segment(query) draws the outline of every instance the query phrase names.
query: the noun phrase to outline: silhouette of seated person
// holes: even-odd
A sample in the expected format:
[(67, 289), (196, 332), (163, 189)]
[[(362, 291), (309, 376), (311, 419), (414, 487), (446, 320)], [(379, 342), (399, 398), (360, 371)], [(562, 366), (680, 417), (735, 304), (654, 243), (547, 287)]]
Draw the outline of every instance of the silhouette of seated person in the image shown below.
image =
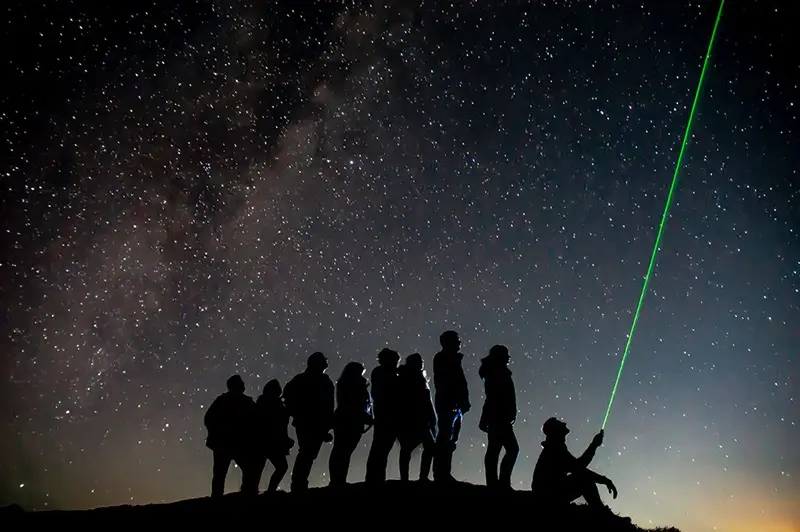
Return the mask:
[(438, 482), (453, 482), (452, 469), (452, 459), (459, 438), (463, 417), (470, 409), (468, 386), (462, 365), (464, 355), (460, 353), (461, 339), (456, 331), (446, 331), (440, 335), (441, 350), (433, 357), (433, 373), (435, 392), (434, 402), (438, 427), (433, 465), (434, 480)]
[(323, 444), (331, 442), (333, 438), (330, 432), (333, 428), (334, 410), (334, 386), (329, 376), (325, 373), (328, 368), (327, 358), (320, 352), (316, 352), (308, 357), (306, 370), (289, 381), (284, 390), (284, 401), (293, 419), (292, 423), (296, 431), (298, 450), (291, 476), (291, 491), (305, 491), (308, 487), (308, 479), (314, 462), (317, 458)]
[(365, 369), (360, 362), (350, 362), (345, 367), (336, 384), (336, 396), (337, 404), (334, 423), (334, 439), (329, 461), (330, 486), (341, 486), (346, 484), (351, 458), (363, 435), (373, 423), (371, 398), (369, 391), (369, 381), (364, 377)]
[(241, 491), (245, 491), (252, 482), (251, 477), (253, 469), (250, 465), (250, 430), (255, 412), (255, 404), (250, 396), (245, 395), (245, 385), (240, 375), (234, 375), (227, 380), (227, 391), (216, 398), (209, 407), (204, 417), (204, 423), (208, 432), (206, 446), (213, 451), (212, 497), (221, 497), (224, 493), (226, 477), (231, 463), (234, 460), (242, 471), (242, 480)]
[(611, 480), (588, 469), (589, 464), (593, 458), (597, 449), (603, 442), (603, 430), (594, 437), (590, 445), (580, 457), (573, 456), (568, 449), (565, 440), (570, 431), (565, 422), (551, 417), (544, 424), (542, 430), (546, 437), (542, 444), (543, 448), (535, 467), (532, 485), (532, 490), (535, 496), (548, 505), (566, 505), (582, 496), (589, 506), (596, 509), (609, 510), (602, 502), (596, 484), (605, 485), (613, 496), (617, 498), (617, 490)]
[(258, 486), (267, 461), (271, 462), (274, 468), (268, 484), (267, 492), (275, 492), (288, 470), (288, 464), (287, 457), (295, 442), (288, 435), (289, 414), (282, 397), (282, 390), (279, 381), (274, 379), (266, 383), (261, 394), (256, 402), (255, 437), (253, 485), (247, 487), (247, 491), (258, 492)]
[(366, 474), (365, 481), (370, 482), (385, 482), (388, 463), (388, 457), (398, 436), (399, 409), (398, 400), (398, 367), (401, 356), (395, 351), (385, 348), (378, 355), (379, 364), (371, 373), (374, 426), (373, 439), (366, 465)]
[(410, 459), (414, 450), (421, 445), (423, 449), (421, 458), (419, 479), (426, 482), (429, 478), (435, 445), (436, 426), (437, 420), (422, 356), (418, 352), (408, 356), (404, 365), (399, 367), (399, 386), (400, 420), (398, 436), (400, 444), (400, 452), (399, 463), (401, 480), (405, 481), (409, 480)]
[[(484, 383), (485, 399), (479, 424), (479, 429), (488, 434), (488, 443), (485, 456), (486, 483), (488, 487), (510, 490), (512, 472), (519, 453), (519, 445), (513, 429), (517, 414), (517, 406), (512, 373), (508, 367), (510, 359), (508, 348), (502, 345), (495, 345), (490, 350), (488, 356), (482, 359), (479, 374)], [(506, 451), (501, 463), (498, 480), (498, 462), (501, 449)]]

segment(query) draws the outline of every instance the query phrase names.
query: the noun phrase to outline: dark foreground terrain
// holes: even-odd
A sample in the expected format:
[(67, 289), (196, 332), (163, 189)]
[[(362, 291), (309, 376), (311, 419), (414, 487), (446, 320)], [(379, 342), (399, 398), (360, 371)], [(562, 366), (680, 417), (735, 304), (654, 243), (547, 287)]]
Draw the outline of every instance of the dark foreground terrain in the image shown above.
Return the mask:
[[(0, 509), (0, 524), (25, 522), (50, 521), (62, 526), (73, 524), (98, 525), (108, 524), (125, 528), (133, 522), (140, 523), (146, 521), (156, 527), (184, 528), (188, 525), (202, 527), (276, 527), (280, 530), (304, 530), (310, 527), (332, 530), (420, 530), (443, 529), (454, 532), (473, 530), (499, 531), (509, 527), (530, 532), (559, 531), (582, 531), (635, 532), (644, 530), (616, 516), (592, 512), (584, 505), (570, 505), (561, 509), (539, 507), (529, 492), (493, 493), (485, 487), (462, 483), (446, 487), (425, 483), (391, 481), (377, 488), (360, 483), (337, 489), (323, 488), (311, 489), (306, 494), (277, 493), (248, 497), (232, 494), (215, 501), (205, 498), (187, 500), (174, 503), (100, 508), (92, 510), (26, 512), (17, 506)], [(680, 532), (674, 528), (658, 528), (662, 532)]]

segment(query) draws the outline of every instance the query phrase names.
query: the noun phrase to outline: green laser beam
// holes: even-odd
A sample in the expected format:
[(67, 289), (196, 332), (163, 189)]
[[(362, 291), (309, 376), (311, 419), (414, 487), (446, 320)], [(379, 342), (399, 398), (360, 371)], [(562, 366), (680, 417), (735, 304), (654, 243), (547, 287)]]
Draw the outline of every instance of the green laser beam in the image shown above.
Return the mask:
[(634, 316), (616, 378), (601, 429), (605, 429), (617, 391), (624, 365), (629, 353), (631, 342), (654, 266), (656, 257), (671, 204), (688, 142), (703, 84), (710, 60), (710, 58), (724, 7), (725, 0), (721, 0), (719, 8), (708, 46), (685, 131), (668, 194), (652, 254)]

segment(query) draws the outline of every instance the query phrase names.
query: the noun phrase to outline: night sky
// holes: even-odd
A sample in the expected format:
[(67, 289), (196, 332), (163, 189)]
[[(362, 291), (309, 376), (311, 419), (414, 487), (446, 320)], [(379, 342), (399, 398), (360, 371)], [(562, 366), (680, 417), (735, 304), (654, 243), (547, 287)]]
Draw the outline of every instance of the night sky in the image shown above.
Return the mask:
[[(509, 345), (520, 410), (516, 430), (522, 449), (512, 483), (528, 490), (542, 439), (541, 423), (554, 414), (569, 422), (572, 452), (581, 453), (602, 422), (648, 265), (718, 2), (429, 1), (347, 2), (186, 1), (144, 2), (15, 1), (2, 4), (4, 84), (0, 114), (0, 310), (0, 483), (0, 504), (18, 503), (27, 508), (78, 508), (182, 499), (209, 494), (212, 466), (201, 416), (232, 373), (241, 373), (253, 397), (271, 377), (286, 382), (316, 349), (329, 355), (334, 380), (350, 359), (374, 367), (380, 348), (423, 353), (429, 369), (442, 330), (460, 331), (474, 410), (467, 415), (454, 466), (456, 478), (482, 484), (485, 435), (476, 428), (483, 399), (477, 364), (495, 342)], [(658, 258), (594, 469), (614, 479), (620, 495), (610, 506), (643, 526), (669, 524), (691, 531), (800, 531), (800, 191), (798, 129), (800, 72), (783, 3), (729, 0)], [(327, 445), (312, 473), (312, 485), (327, 484)], [(354, 459), (350, 480), (362, 480), (369, 435)], [(398, 478), (396, 450), (390, 462), (390, 477)], [(228, 489), (238, 488), (237, 470), (229, 475)]]

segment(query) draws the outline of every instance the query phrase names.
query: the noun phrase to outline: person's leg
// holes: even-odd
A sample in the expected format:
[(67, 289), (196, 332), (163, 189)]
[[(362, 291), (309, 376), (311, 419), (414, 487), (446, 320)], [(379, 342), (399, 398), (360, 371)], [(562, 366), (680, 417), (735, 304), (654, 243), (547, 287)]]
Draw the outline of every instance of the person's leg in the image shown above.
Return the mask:
[(388, 464), (388, 456), (393, 446), (396, 437), (392, 428), (384, 425), (376, 425), (374, 429), (373, 440), (368, 457), (366, 469), (366, 482), (383, 482), (386, 478), (386, 471)]
[(423, 435), (422, 443), (423, 449), (420, 464), (420, 473), (419, 480), (424, 481), (429, 480), (429, 476), (434, 455), (435, 447), (435, 441), (432, 434), (428, 429)]
[(454, 480), (452, 473), (452, 463), (453, 455), (456, 449), (462, 426), (463, 417), (460, 410), (454, 412), (454, 418), (452, 426), (451, 440), (447, 450), (446, 459), (444, 465), (446, 474), (444, 478)]
[(447, 458), (448, 450), (452, 436), (453, 424), (453, 420), (452, 411), (448, 409), (439, 409), (437, 412), (437, 434), (435, 442), (435, 451), (433, 461), (433, 472), (434, 480), (444, 480), (445, 474), (445, 469), (444, 464)]
[(212, 483), (212, 497), (220, 497), (224, 495), (225, 483), (228, 470), (232, 459), (229, 453), (215, 450), (213, 454)]
[(568, 475), (563, 492), (565, 502), (569, 503), (582, 496), (589, 506), (595, 508), (604, 508), (597, 486), (592, 477), (584, 472), (579, 472)]
[(461, 425), (461, 416), (459, 411), (450, 409), (446, 409), (439, 412), (438, 423), (438, 433), (436, 441), (436, 451), (433, 462), (433, 466), (434, 480), (443, 481), (452, 481), (452, 457), (459, 437)]
[(244, 493), (254, 494), (258, 494), (261, 476), (266, 463), (266, 456), (262, 453), (242, 456), (237, 462), (242, 472), (242, 482), (240, 491)]
[(500, 465), (500, 470), (499, 483), (502, 488), (510, 488), (512, 474), (519, 452), (519, 445), (513, 429), (513, 425), (509, 425), (503, 434), (502, 445), (505, 450), (505, 454)]
[(399, 464), (400, 479), (405, 482), (409, 480), (409, 472), (411, 455), (413, 450), (411, 443), (407, 437), (405, 437), (400, 439)]
[(330, 464), (331, 485), (342, 485), (346, 484), (348, 474), (352, 455), (361, 439), (362, 433), (353, 430), (341, 429), (335, 435), (334, 442), (334, 446), (331, 453)]
[(488, 441), (484, 459), (485, 474), (487, 487), (496, 487), (498, 480), (498, 473), (497, 469), (499, 457), (503, 442), (502, 435), (498, 430), (491, 430), (487, 433)]
[(308, 488), (308, 479), (314, 462), (318, 456), (323, 442), (322, 437), (315, 433), (309, 433), (304, 430), (297, 432), (298, 446), (298, 452), (292, 472), (291, 491), (302, 491)]
[(400, 444), (399, 463), (400, 476), (402, 481), (408, 481), (409, 477), (410, 463), (411, 457), (416, 448), (422, 443), (420, 438), (417, 437), (410, 431), (398, 439)]
[(351, 433), (351, 437), (347, 441), (347, 446), (344, 450), (344, 481), (346, 484), (353, 453), (357, 448), (363, 435), (363, 431), (355, 431)]
[(305, 432), (301, 429), (297, 429), (296, 435), (298, 451), (294, 463), (291, 474), (291, 483), (290, 487), (291, 491), (298, 491), (303, 489), (303, 480), (305, 477), (307, 486), (307, 478), (310, 470), (308, 449), (309, 439)]
[(267, 491), (272, 492), (276, 491), (288, 470), (288, 462), (286, 456), (282, 454), (274, 456), (270, 459), (275, 469), (272, 475), (271, 475)]
[(463, 415), (459, 409), (454, 414), (455, 418), (453, 422), (452, 446), (454, 450), (459, 439), (460, 433), (462, 426), (463, 419)]
[(347, 472), (344, 464), (345, 430), (337, 428), (334, 432), (334, 439), (332, 449), (329, 458), (329, 465), (330, 485), (334, 486), (344, 484)]

